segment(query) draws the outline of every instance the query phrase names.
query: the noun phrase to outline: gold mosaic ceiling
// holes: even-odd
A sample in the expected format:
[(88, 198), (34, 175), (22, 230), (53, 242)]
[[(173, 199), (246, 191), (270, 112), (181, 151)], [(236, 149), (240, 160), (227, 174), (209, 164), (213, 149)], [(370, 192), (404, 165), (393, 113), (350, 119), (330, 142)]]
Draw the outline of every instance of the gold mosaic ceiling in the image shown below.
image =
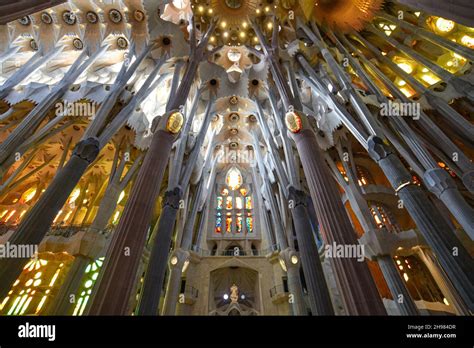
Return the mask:
[(230, 45), (253, 44), (258, 43), (249, 21), (256, 21), (269, 35), (273, 28), (271, 17), (275, 14), (281, 23), (292, 25), (297, 17), (301, 18), (306, 21), (313, 20), (320, 24), (326, 24), (333, 28), (344, 31), (352, 29), (361, 30), (366, 22), (370, 21), (374, 15), (382, 6), (384, 0), (249, 0), (192, 0), (192, 8), (198, 25), (204, 30), (213, 18), (218, 18), (219, 24), (211, 40), (211, 44), (221, 43)]

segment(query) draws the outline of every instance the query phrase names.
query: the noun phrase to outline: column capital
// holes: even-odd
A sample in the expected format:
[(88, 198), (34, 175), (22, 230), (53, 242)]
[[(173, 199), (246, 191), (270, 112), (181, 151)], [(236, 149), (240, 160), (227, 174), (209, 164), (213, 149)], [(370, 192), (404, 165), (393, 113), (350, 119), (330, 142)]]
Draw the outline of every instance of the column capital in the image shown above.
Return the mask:
[(179, 209), (180, 201), (182, 197), (182, 191), (180, 187), (175, 187), (174, 189), (166, 191), (164, 195), (162, 206), (165, 207), (165, 206), (169, 206), (174, 209)]
[(445, 190), (452, 189), (457, 189), (456, 185), (454, 181), (444, 169), (440, 168), (431, 169), (427, 170), (424, 174), (424, 182), (429, 190), (433, 193), (439, 198)]
[(290, 186), (288, 189), (289, 194), (288, 198), (293, 201), (294, 205), (293, 208), (302, 205), (306, 207), (307, 207), (307, 200), (308, 196), (307, 195), (304, 191), (296, 189), (294, 186)]
[(368, 142), (368, 152), (372, 158), (373, 159), (377, 162), (387, 157), (391, 154), (393, 153), (390, 148), (380, 137), (374, 136), (373, 135), (369, 137)]
[(74, 155), (88, 162), (88, 163), (92, 163), (100, 152), (100, 145), (99, 140), (95, 137), (91, 137), (86, 139), (79, 141), (76, 145), (74, 149), (73, 154)]
[(375, 261), (378, 258), (382, 256), (394, 256), (398, 248), (408, 249), (420, 244), (418, 237), (415, 231), (413, 230), (397, 233), (391, 233), (385, 228), (375, 230), (373, 229), (365, 232), (363, 236), (359, 239), (359, 243), (364, 246), (364, 251), (365, 257)]

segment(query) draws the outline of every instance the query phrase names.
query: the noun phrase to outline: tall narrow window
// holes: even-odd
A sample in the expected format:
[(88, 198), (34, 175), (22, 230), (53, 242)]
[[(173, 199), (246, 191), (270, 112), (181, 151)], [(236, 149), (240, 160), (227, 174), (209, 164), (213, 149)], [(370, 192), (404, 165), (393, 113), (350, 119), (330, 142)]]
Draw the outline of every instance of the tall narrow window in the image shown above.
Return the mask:
[(237, 237), (253, 233), (253, 203), (250, 185), (245, 183), (242, 175), (239, 169), (232, 167), (227, 173), (225, 179), (225, 185), (218, 185), (217, 190), (218, 195), (216, 202), (216, 216), (215, 233), (221, 235), (223, 231), (226, 238), (233, 235)]

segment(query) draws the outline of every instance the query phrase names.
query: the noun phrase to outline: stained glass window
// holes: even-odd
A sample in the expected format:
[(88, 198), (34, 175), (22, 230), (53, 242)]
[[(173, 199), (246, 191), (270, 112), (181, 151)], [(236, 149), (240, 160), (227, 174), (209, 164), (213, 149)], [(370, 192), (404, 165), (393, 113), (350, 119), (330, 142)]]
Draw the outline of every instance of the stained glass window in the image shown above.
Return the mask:
[(237, 214), (236, 222), (236, 226), (237, 230), (236, 231), (237, 233), (241, 233), (242, 231), (242, 223), (243, 219), (241, 215), (240, 217), (241, 214)]
[(232, 196), (227, 196), (226, 199), (226, 208), (227, 210), (231, 210), (233, 208), (232, 201)]
[(215, 232), (217, 233), (221, 233), (222, 231), (222, 216), (220, 212), (217, 213), (216, 221), (216, 225)]
[(240, 210), (243, 209), (243, 202), (242, 197), (236, 197), (236, 202), (235, 200), (236, 208), (236, 209)]
[(100, 269), (103, 264), (104, 257), (102, 257), (92, 262), (86, 267), (84, 274), (83, 282), (81, 287), (79, 290), (79, 294), (72, 316), (81, 316), (83, 313), (90, 298), (92, 291), (94, 285), (98, 277)]
[(37, 315), (42, 313), (51, 300), (56, 294), (61, 283), (64, 279), (68, 267), (73, 257), (66, 253), (52, 254), (52, 258), (40, 256), (35, 259), (31, 259), (24, 267), (22, 272), (11, 288), (7, 295), (0, 304), (0, 313), (7, 315)]
[(236, 167), (230, 169), (226, 177), (226, 183), (228, 187), (232, 190), (235, 190), (239, 188), (242, 184), (242, 176), (240, 172)]
[(231, 216), (227, 216), (226, 219), (226, 233), (231, 233), (232, 227), (232, 218)]
[(236, 167), (232, 167), (227, 173), (225, 179), (225, 184), (218, 185), (216, 189), (217, 194), (216, 213), (216, 220), (215, 233), (218, 234), (224, 233), (225, 239), (232, 235), (239, 235), (253, 233), (253, 204), (251, 186), (245, 183), (241, 173)]
[(251, 196), (247, 196), (246, 198), (245, 196), (245, 209), (249, 210), (253, 209), (252, 202), (252, 198)]
[(246, 218), (246, 225), (247, 233), (253, 233), (253, 219), (250, 213)]

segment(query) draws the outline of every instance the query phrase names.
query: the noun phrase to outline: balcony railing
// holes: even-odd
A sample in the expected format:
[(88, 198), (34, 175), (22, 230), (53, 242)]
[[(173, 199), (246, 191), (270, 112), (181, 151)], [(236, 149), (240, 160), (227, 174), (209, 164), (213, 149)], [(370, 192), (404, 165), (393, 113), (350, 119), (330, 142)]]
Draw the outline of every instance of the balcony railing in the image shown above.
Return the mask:
[(205, 257), (208, 256), (218, 256), (241, 257), (265, 256), (273, 252), (280, 250), (278, 245), (274, 245), (270, 247), (265, 249), (251, 249), (247, 250), (239, 249), (233, 249), (233, 248), (225, 250), (207, 250), (194, 245), (192, 248), (192, 250), (201, 256)]

